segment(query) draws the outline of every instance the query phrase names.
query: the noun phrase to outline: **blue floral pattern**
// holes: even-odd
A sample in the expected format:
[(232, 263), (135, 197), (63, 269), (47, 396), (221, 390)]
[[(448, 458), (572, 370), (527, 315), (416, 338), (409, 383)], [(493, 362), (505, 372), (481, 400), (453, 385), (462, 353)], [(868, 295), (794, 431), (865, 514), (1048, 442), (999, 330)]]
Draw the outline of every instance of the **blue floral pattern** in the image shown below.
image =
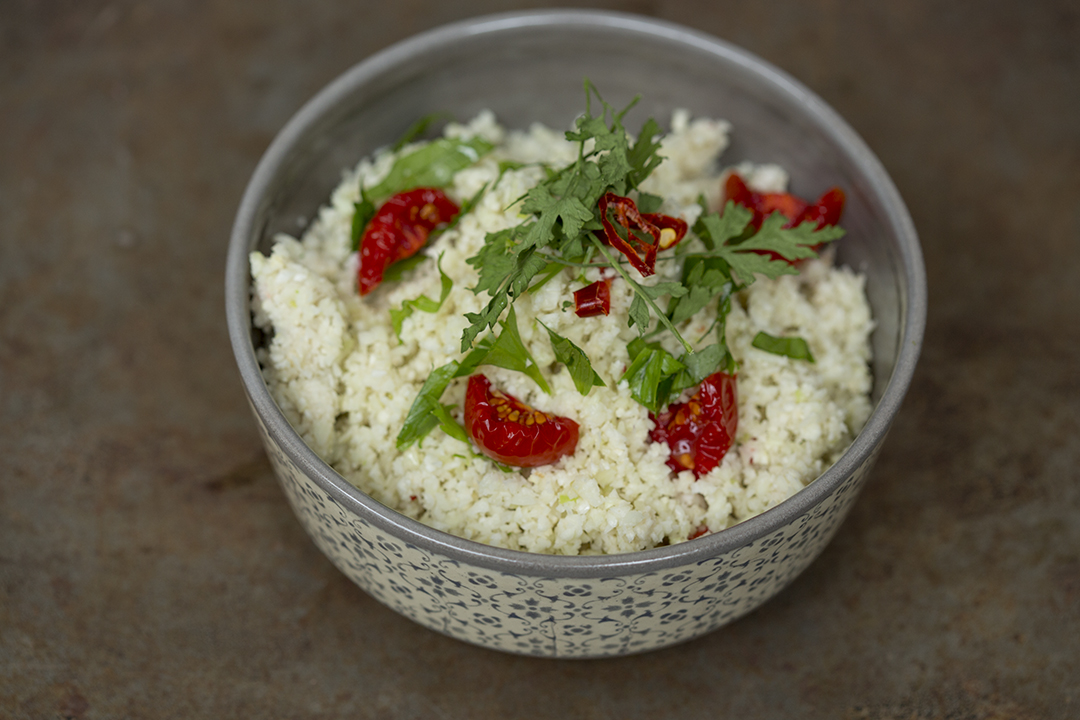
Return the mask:
[(848, 512), (877, 453), (872, 456), (823, 502), (774, 532), (720, 556), (672, 569), (617, 577), (590, 579), (538, 577), (487, 570), (401, 541), (346, 510), (290, 460), (259, 422), (270, 459), (294, 513), (320, 550), (351, 580), (386, 606), (431, 629), (476, 645), (527, 655), (570, 658), (615, 656), (661, 648), (703, 635), (750, 612), (785, 587), (822, 551)]

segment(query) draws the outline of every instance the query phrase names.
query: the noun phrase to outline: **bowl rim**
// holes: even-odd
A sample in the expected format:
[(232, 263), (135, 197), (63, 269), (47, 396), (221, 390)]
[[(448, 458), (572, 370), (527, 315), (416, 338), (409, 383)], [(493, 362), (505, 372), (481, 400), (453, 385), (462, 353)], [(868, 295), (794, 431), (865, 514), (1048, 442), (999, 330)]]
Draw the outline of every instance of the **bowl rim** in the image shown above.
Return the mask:
[[(469, 565), (513, 575), (594, 578), (659, 571), (700, 562), (734, 550), (784, 526), (822, 502), (873, 455), (887, 433), (908, 389), (920, 351), (925, 325), (927, 297), (925, 270), (916, 230), (905, 203), (879, 160), (853, 129), (819, 97), (790, 75), (746, 50), (704, 32), (666, 21), (621, 12), (559, 9), (497, 13), (449, 23), (402, 40), (353, 65), (304, 104), (275, 137), (260, 160), (244, 192), (231, 233), (226, 266), (226, 314), (230, 339), (249, 402), (269, 435), (294, 464), (345, 510), (406, 543)], [(892, 376), (864, 428), (837, 462), (806, 487), (770, 509), (726, 529), (678, 544), (621, 554), (577, 556), (553, 555), (506, 549), (463, 538), (429, 527), (380, 503), (352, 485), (310, 449), (291, 426), (271, 396), (260, 371), (251, 340), (249, 246), (261, 200), (295, 142), (330, 109), (360, 86), (395, 66), (423, 53), (473, 37), (541, 26), (581, 26), (679, 42), (743, 67), (784, 93), (798, 100), (817, 123), (860, 167), (885, 208), (887, 225), (896, 231), (905, 282), (900, 282), (901, 314), (898, 354)]]

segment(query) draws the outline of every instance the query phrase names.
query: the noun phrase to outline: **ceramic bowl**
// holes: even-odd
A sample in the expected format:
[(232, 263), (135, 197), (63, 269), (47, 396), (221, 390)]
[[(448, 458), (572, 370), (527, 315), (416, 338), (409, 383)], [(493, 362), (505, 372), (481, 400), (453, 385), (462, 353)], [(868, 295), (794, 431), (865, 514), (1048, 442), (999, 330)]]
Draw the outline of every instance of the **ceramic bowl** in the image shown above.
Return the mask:
[[(818, 97), (784, 73), (737, 47), (691, 29), (645, 18), (604, 12), (552, 11), (489, 16), (441, 27), (383, 50), (347, 71), (306, 104), (281, 131), (258, 164), (238, 210), (227, 261), (227, 311), (230, 334), (243, 382), (272, 464), (295, 514), (319, 549), (351, 580), (387, 606), (429, 628), (467, 642), (509, 652), (548, 657), (601, 657), (652, 650), (700, 636), (750, 612), (785, 587), (821, 552), (851, 508), (898, 411), (919, 354), (926, 309), (925, 276), (916, 233), (903, 202), (878, 160), (850, 127)], [(266, 252), (276, 231), (297, 232), (297, 219), (312, 218), (348, 166), (394, 139), (417, 118), (438, 110), (466, 119), (489, 107), (506, 127), (525, 127), (534, 120), (565, 128), (582, 107), (584, 78), (588, 76), (614, 106), (621, 106), (639, 92), (643, 98), (625, 122), (633, 130), (648, 116), (666, 122), (674, 108), (731, 121), (735, 131), (724, 161), (778, 162), (790, 172), (793, 188), (842, 186), (848, 197), (839, 261), (867, 274), (868, 293), (877, 325), (873, 336), (874, 412), (849, 450), (824, 475), (785, 502), (734, 527), (681, 544), (628, 554), (584, 557), (550, 556), (498, 549), (436, 531), (381, 505), (348, 483), (305, 445), (274, 403), (260, 375), (250, 315), (248, 253), (256, 247)]]

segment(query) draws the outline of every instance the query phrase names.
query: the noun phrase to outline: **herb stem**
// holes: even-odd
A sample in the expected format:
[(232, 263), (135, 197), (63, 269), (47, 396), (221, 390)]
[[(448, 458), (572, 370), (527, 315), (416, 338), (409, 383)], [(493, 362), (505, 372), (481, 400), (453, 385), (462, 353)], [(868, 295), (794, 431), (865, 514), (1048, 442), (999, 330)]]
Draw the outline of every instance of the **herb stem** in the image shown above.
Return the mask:
[(682, 336), (668, 317), (645, 292), (640, 289), (640, 285), (630, 277), (626, 271), (612, 258), (598, 238), (590, 236), (593, 243), (601, 254), (608, 262), (623, 278), (646, 303), (656, 315), (659, 320), (676, 338), (688, 354), (694, 354), (694, 349)]

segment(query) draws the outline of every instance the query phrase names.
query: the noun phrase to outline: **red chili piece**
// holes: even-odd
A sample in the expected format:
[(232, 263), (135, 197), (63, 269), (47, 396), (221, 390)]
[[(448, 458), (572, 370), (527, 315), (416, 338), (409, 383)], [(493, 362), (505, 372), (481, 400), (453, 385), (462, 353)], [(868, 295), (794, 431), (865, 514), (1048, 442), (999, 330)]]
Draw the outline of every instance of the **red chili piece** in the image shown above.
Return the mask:
[(360, 264), (358, 272), (358, 285), (361, 296), (367, 295), (381, 283), (385, 270), (390, 264), (414, 255), (426, 242), (431, 231), (439, 225), (450, 221), (459, 211), (459, 207), (437, 188), (419, 188), (394, 195), (383, 204), (367, 226), (360, 241)]
[[(725, 182), (725, 198), (753, 211), (751, 223), (755, 230), (759, 229), (764, 219), (774, 212), (779, 212), (789, 220), (783, 227), (790, 228), (806, 222), (816, 222), (818, 229), (838, 223), (845, 204), (845, 195), (840, 188), (833, 188), (824, 193), (813, 205), (791, 193), (759, 193), (750, 189), (739, 175), (731, 173)], [(772, 251), (757, 251), (777, 259), (784, 259), (779, 254)], [(815, 251), (820, 250), (821, 245), (814, 247)]]
[(599, 315), (608, 315), (610, 311), (610, 280), (604, 278), (574, 292), (575, 312), (578, 317), (589, 317)]
[(674, 471), (692, 470), (697, 478), (706, 474), (718, 465), (732, 445), (738, 425), (737, 392), (735, 377), (723, 372), (718, 372), (706, 378), (700, 385), (696, 393), (686, 402), (673, 404), (658, 416), (651, 416), (655, 425), (649, 436), (653, 442), (666, 442), (671, 450), (667, 464)]
[[(654, 275), (657, 252), (674, 246), (685, 236), (688, 226), (684, 220), (657, 213), (641, 214), (632, 199), (607, 192), (598, 203), (607, 243), (621, 252), (643, 276)], [(614, 219), (626, 232), (626, 240), (619, 235), (609, 217), (608, 209), (611, 208)], [(634, 232), (635, 229), (652, 236), (652, 242), (646, 242)]]
[(510, 395), (492, 387), (489, 380), (481, 373), (469, 377), (466, 394), (464, 412), (466, 430), (483, 454), (499, 462), (516, 467), (534, 467), (554, 463), (560, 458), (574, 453), (579, 437), (579, 426), (574, 420), (565, 417), (550, 415), (534, 409)]

